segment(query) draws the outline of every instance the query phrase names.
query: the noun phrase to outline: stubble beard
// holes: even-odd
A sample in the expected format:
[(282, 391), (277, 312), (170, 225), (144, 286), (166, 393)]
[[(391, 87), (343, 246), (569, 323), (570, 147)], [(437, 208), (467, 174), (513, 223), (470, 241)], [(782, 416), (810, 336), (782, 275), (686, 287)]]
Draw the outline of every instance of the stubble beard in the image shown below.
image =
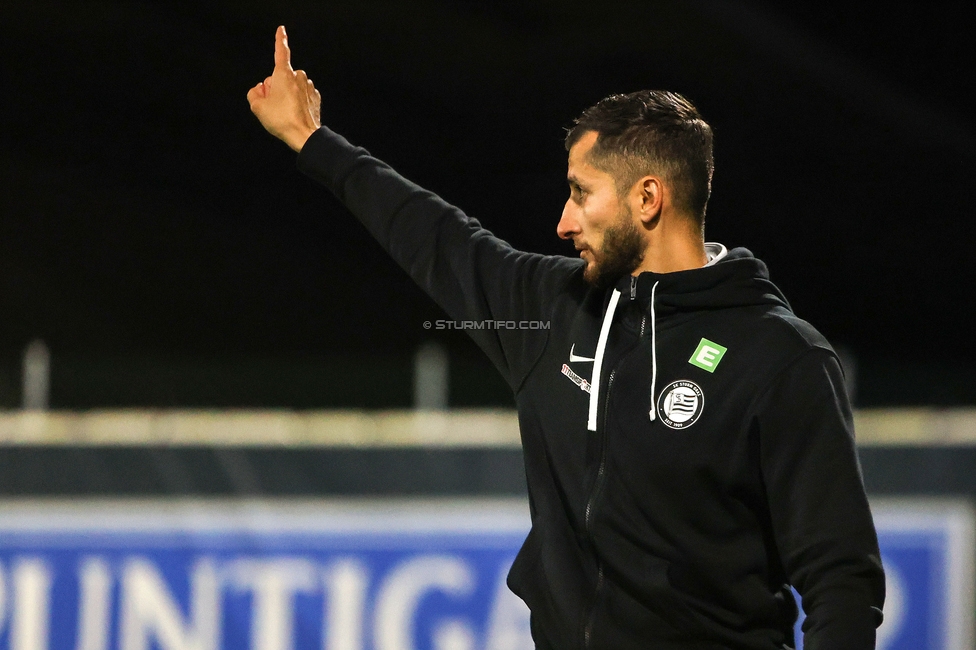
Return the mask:
[(624, 204), (616, 221), (604, 230), (603, 241), (599, 250), (589, 249), (594, 259), (586, 267), (583, 274), (584, 280), (597, 288), (604, 289), (614, 285), (620, 277), (630, 274), (639, 267), (643, 260), (645, 244), (640, 231), (634, 222), (630, 206)]

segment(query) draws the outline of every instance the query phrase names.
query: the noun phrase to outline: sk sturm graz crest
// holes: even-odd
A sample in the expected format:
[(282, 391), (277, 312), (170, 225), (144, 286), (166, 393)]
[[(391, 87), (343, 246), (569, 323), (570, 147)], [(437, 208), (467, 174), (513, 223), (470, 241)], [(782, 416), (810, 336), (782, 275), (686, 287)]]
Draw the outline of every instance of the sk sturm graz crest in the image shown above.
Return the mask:
[(662, 423), (673, 429), (682, 429), (693, 425), (701, 415), (704, 404), (704, 397), (701, 388), (693, 382), (685, 380), (680, 380), (672, 383), (663, 389), (658, 400), (658, 411)]

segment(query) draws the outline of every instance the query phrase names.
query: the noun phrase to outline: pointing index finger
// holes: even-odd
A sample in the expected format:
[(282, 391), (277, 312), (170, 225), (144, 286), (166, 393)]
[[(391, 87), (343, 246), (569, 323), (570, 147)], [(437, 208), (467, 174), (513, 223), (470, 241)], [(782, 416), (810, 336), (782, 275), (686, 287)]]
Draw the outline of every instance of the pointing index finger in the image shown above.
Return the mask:
[(284, 67), (290, 70), (291, 66), (290, 56), (291, 54), (288, 44), (286, 31), (284, 26), (279, 26), (276, 32), (274, 61), (275, 59), (275, 67)]

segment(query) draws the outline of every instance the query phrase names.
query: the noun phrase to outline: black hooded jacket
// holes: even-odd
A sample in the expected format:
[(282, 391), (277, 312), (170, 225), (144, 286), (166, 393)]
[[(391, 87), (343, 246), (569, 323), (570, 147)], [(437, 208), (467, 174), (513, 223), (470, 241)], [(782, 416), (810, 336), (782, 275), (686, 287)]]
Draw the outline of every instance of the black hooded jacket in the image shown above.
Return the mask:
[(718, 259), (702, 269), (622, 278), (613, 290), (598, 291), (582, 280), (583, 260), (518, 252), (432, 193), (413, 184), (325, 127), (313, 134), (299, 155), (299, 168), (331, 190), (413, 278), (454, 320), (507, 322), (509, 326), (468, 330), (514, 390), (519, 416), (533, 526), (510, 572), (509, 585), (531, 608), (533, 637), (539, 649), (767, 649), (792, 647), (796, 608), (788, 585), (800, 592), (805, 612), (805, 647), (809, 650), (872, 649), (884, 596), (884, 580), (875, 532), (863, 487), (854, 444), (852, 416), (836, 354), (816, 329), (794, 315), (762, 263), (748, 251), (709, 245), (709, 254)]

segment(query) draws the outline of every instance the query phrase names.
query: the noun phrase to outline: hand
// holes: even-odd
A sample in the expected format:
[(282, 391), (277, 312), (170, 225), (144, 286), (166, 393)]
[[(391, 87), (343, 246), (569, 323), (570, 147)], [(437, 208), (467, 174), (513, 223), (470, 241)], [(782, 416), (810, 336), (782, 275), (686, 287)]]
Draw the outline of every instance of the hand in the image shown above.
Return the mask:
[(266, 130), (283, 141), (295, 151), (300, 151), (309, 136), (321, 126), (320, 117), (321, 96), (303, 70), (292, 70), (290, 58), (291, 54), (284, 26), (279, 26), (276, 33), (274, 60), (275, 64), (272, 74), (249, 91), (247, 97), (252, 110)]

